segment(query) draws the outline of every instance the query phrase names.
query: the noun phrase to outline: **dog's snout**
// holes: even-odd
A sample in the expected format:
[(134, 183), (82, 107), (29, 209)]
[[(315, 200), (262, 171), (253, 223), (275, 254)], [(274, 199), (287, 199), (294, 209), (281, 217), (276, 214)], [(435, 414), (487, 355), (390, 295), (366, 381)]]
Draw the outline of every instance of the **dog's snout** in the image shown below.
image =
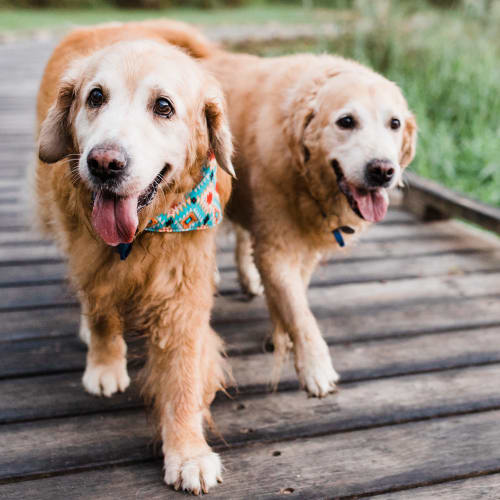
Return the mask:
[(366, 181), (369, 187), (387, 187), (391, 182), (394, 176), (396, 171), (392, 162), (388, 160), (380, 160), (376, 159), (369, 162), (366, 167)]
[(87, 163), (90, 173), (94, 176), (104, 181), (111, 179), (115, 179), (121, 175), (122, 175), (128, 163), (128, 158), (126, 152), (120, 147), (116, 145), (100, 145), (92, 148), (87, 157)]

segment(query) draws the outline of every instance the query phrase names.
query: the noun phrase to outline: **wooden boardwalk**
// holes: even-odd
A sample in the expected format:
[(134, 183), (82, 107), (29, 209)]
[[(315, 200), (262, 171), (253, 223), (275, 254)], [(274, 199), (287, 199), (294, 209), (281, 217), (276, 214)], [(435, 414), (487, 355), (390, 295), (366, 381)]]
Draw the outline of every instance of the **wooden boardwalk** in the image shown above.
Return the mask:
[[(210, 498), (353, 498), (373, 496), (385, 499), (500, 499), (500, 243), (453, 221), (422, 225), (411, 214), (395, 209), (379, 227), (373, 228), (355, 250), (321, 267), (315, 276), (308, 296), (333, 354), (335, 365), (343, 379), (338, 393), (322, 400), (308, 398), (298, 387), (291, 365), (285, 369), (278, 392), (270, 393), (267, 387), (273, 357), (262, 348), (270, 326), (263, 300), (245, 301), (238, 289), (229, 236), (221, 239), (219, 258), (222, 282), (213, 317), (214, 326), (226, 339), (239, 392), (231, 399), (219, 394), (212, 410), (225, 443), (215, 437), (211, 441), (222, 456), (226, 468), (224, 483), (211, 491)], [(35, 97), (39, 77), (53, 44), (25, 42), (0, 47), (0, 499), (121, 499), (182, 498), (162, 484), (161, 461), (151, 444), (151, 430), (135, 384), (125, 393), (106, 400), (85, 394), (80, 383), (86, 350), (76, 337), (79, 307), (64, 278), (64, 263), (52, 245), (31, 232), (24, 219), (25, 168), (33, 153), (32, 133)], [(131, 363), (132, 376), (136, 373), (139, 363)]]

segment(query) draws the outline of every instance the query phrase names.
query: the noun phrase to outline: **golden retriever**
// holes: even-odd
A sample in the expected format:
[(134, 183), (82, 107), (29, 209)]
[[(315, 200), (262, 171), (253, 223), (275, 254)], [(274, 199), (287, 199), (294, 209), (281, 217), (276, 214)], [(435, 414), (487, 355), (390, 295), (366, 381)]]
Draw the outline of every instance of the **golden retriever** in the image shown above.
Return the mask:
[[(198, 494), (204, 492), (221, 480), (221, 458), (209, 448), (204, 435), (203, 421), (210, 418), (209, 406), (217, 390), (224, 385), (225, 370), (221, 341), (208, 324), (214, 294), (215, 229), (160, 233), (144, 231), (153, 217), (183, 203), (185, 195), (198, 185), (208, 158), (214, 155), (219, 167), (232, 174), (232, 142), (226, 117), (223, 93), (218, 83), (195, 60), (176, 47), (169, 45), (146, 23), (80, 29), (67, 36), (55, 50), (45, 70), (38, 97), (39, 161), (36, 168), (36, 200), (42, 230), (54, 237), (68, 258), (69, 275), (82, 303), (81, 337), (89, 344), (83, 384), (91, 394), (109, 396), (128, 387), (124, 331), (138, 331), (148, 336), (148, 355), (143, 375), (145, 397), (153, 402), (163, 446), (166, 484)], [(228, 201), (231, 185), (231, 177), (217, 168), (217, 187), (221, 208)], [(131, 251), (124, 262), (114, 249), (123, 247)], [(181, 45), (184, 32), (179, 34), (176, 44)]]
[[(354, 241), (369, 224), (383, 219), (388, 209), (388, 191), (399, 183), (402, 170), (413, 160), (416, 144), (416, 121), (397, 85), (359, 63), (336, 56), (308, 54), (269, 58), (230, 53), (216, 47), (197, 33), (190, 46), (191, 27), (182, 42), (220, 80), (225, 92), (237, 154), (234, 161), (238, 177), (227, 213), (237, 225), (237, 247), (236, 256), (240, 281), (245, 291), (252, 295), (260, 295), (264, 288), (273, 326), (273, 338), (278, 366), (289, 348), (293, 350), (296, 370), (301, 384), (312, 396), (324, 396), (335, 389), (339, 377), (333, 367), (327, 346), (309, 307), (306, 294), (311, 275), (321, 258)], [(168, 21), (159, 21), (163, 26), (165, 39), (175, 41), (168, 33)], [(181, 27), (174, 25), (172, 34)]]

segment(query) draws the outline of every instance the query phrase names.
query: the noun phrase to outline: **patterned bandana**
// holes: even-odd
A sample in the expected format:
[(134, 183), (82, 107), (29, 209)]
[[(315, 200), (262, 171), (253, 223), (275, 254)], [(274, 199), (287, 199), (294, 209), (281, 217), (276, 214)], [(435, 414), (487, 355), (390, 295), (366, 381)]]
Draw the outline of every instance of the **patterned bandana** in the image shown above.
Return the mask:
[(222, 211), (219, 196), (217, 190), (216, 176), (217, 166), (215, 156), (211, 153), (207, 166), (202, 167), (203, 177), (200, 183), (190, 192), (186, 194), (183, 201), (175, 205), (166, 213), (160, 214), (151, 220), (145, 229), (146, 231), (155, 232), (181, 232), (206, 229), (218, 225), (222, 220)]
[[(183, 201), (174, 205), (165, 213), (159, 214), (150, 221), (144, 231), (153, 232), (182, 232), (207, 229), (214, 227), (222, 221), (223, 216), (216, 182), (217, 164), (213, 151), (209, 155), (208, 164), (202, 167), (203, 177), (199, 184), (191, 191), (185, 195)], [(116, 245), (115, 249), (120, 255), (120, 260), (125, 260), (131, 251), (132, 243)]]

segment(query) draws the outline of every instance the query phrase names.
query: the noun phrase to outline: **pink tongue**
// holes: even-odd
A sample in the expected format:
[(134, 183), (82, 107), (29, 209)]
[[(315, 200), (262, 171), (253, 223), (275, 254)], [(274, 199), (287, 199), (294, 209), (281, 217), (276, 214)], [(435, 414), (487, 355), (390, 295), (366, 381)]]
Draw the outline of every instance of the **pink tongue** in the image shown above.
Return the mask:
[(111, 246), (115, 246), (121, 243), (129, 243), (133, 240), (138, 224), (137, 207), (138, 197), (119, 198), (109, 193), (100, 192), (96, 194), (92, 215), (92, 223), (95, 230), (104, 241), (106, 243)]
[(357, 189), (356, 187), (351, 186), (351, 191), (357, 203), (359, 211), (360, 211), (364, 219), (370, 222), (379, 222), (385, 217), (388, 207), (388, 201), (386, 193), (381, 190), (370, 191)]

